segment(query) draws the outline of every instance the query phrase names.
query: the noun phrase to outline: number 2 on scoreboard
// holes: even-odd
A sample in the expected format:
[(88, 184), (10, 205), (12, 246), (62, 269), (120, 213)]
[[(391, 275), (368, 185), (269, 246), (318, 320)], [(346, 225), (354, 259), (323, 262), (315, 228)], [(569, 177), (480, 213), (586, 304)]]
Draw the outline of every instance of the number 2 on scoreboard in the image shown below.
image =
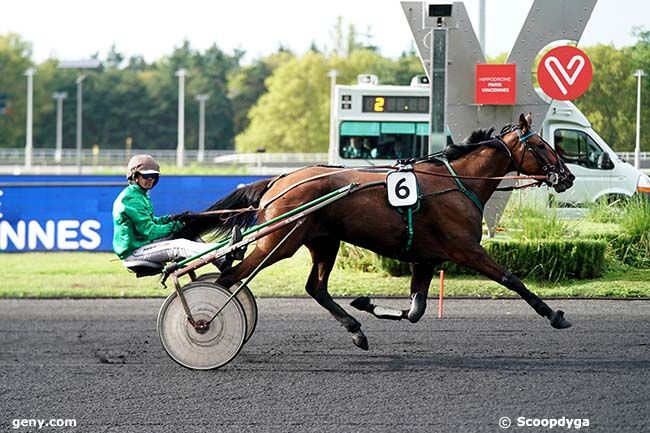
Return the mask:
[(384, 97), (375, 97), (374, 110), (372, 111), (379, 112), (383, 112), (384, 110)]

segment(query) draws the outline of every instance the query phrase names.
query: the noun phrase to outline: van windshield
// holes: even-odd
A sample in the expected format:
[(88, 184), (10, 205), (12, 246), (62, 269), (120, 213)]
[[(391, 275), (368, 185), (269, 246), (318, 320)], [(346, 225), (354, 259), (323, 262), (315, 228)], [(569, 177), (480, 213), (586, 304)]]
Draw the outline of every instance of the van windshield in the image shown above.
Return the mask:
[(388, 159), (392, 160), (423, 156), (428, 153), (429, 131), (429, 124), (425, 122), (369, 122), (345, 121), (340, 124), (339, 154), (342, 158), (351, 159)]
[(564, 162), (578, 165), (593, 169), (612, 168), (610, 167), (603, 167), (603, 156), (604, 152), (600, 147), (589, 135), (582, 131), (566, 129), (556, 129), (554, 135), (555, 149)]

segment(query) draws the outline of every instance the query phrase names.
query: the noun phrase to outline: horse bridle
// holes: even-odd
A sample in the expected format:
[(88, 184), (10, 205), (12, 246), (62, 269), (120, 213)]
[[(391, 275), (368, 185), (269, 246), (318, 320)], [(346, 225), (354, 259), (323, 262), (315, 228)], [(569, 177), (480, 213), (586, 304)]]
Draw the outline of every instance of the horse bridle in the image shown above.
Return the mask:
[[(545, 161), (527, 140), (534, 135), (538, 135), (536, 131), (530, 130), (524, 135), (520, 126), (513, 126), (496, 137), (501, 144), (516, 168), (518, 173), (523, 173), (523, 165), (526, 154), (526, 152), (530, 152), (540, 166), (545, 175), (548, 182), (552, 186), (556, 185), (560, 182), (560, 178), (564, 171), (561, 165), (556, 166), (555, 164)], [(512, 152), (502, 137), (514, 131), (517, 134), (519, 142), (523, 144), (524, 148), (519, 162), (517, 162)], [(555, 150), (551, 149), (559, 162), (559, 156)]]

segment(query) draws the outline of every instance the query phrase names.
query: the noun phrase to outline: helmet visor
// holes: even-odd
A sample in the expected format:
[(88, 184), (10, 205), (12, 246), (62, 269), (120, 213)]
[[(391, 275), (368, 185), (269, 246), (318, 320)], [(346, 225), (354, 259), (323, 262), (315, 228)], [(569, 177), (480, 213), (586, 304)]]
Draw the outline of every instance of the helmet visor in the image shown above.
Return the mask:
[(159, 178), (159, 173), (157, 172), (140, 172), (140, 176), (144, 179), (148, 180), (150, 179), (154, 179), (154, 180)]

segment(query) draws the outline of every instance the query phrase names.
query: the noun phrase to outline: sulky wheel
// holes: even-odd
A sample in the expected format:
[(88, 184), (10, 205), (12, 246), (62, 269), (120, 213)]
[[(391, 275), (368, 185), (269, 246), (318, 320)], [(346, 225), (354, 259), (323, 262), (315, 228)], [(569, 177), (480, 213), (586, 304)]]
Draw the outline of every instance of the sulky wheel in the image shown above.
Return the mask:
[[(242, 307), (237, 298), (232, 299), (205, 329), (197, 331), (187, 318), (181, 300), (175, 291), (167, 297), (160, 310), (157, 322), (158, 333), (163, 347), (171, 358), (184, 367), (200, 370), (216, 369), (226, 364), (236, 357), (243, 346), (247, 332), (246, 316)], [(213, 283), (197, 281), (182, 287), (182, 291), (195, 322), (202, 323), (209, 321), (220, 308), (224, 305), (231, 295), (226, 289)]]
[[(258, 315), (258, 310), (255, 298), (250, 289), (246, 286), (237, 294), (236, 298), (241, 304), (246, 315), (247, 323), (247, 334), (245, 340), (246, 343), (252, 335), (256, 327)], [(196, 281), (203, 281), (216, 282), (220, 275), (217, 271), (212, 273), (208, 273), (197, 276)], [(233, 292), (241, 286), (241, 282), (239, 282), (229, 289), (231, 293)]]

